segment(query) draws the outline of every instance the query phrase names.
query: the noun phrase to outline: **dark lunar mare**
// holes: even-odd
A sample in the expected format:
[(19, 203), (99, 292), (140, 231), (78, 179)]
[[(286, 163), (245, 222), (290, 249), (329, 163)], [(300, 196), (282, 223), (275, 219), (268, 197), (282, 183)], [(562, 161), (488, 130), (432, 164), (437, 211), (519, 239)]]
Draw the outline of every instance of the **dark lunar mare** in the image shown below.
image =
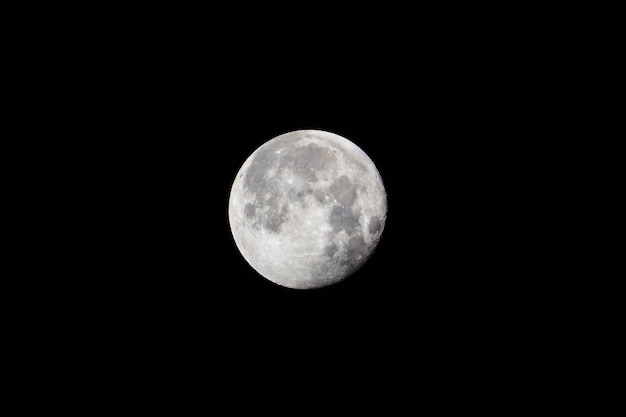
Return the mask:
[(341, 205), (337, 205), (332, 208), (329, 219), (329, 222), (334, 232), (339, 232), (344, 229), (349, 235), (353, 234), (354, 229), (360, 228), (359, 218), (353, 214), (352, 206)]
[(347, 176), (344, 175), (334, 181), (331, 187), (331, 192), (333, 196), (337, 201), (343, 205), (352, 205), (356, 199), (357, 195), (357, 186), (351, 182)]
[(369, 221), (368, 230), (370, 234), (376, 234), (381, 229), (382, 225), (382, 224), (379, 217), (377, 216), (372, 216)]
[(311, 143), (307, 145), (299, 147), (289, 147), (281, 161), (281, 168), (289, 168), (298, 174), (308, 181), (313, 182), (318, 181), (316, 173), (325, 169), (332, 164), (337, 162), (335, 156), (326, 148)]

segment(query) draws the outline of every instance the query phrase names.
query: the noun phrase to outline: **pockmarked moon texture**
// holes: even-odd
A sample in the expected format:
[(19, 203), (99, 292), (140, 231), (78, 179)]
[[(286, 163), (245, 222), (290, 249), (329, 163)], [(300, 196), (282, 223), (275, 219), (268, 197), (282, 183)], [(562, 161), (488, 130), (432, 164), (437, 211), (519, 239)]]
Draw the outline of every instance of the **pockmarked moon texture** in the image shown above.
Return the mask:
[(382, 179), (374, 163), (364, 151), (348, 139), (330, 132), (319, 130), (296, 130), (278, 136), (266, 142), (254, 151), (242, 165), (233, 182), (230, 194), (228, 212), (231, 232), (238, 249), (250, 266), (267, 279), (282, 286), (295, 289), (319, 288), (338, 283), (355, 272), (371, 257), (382, 235), (387, 215), (387, 199)]

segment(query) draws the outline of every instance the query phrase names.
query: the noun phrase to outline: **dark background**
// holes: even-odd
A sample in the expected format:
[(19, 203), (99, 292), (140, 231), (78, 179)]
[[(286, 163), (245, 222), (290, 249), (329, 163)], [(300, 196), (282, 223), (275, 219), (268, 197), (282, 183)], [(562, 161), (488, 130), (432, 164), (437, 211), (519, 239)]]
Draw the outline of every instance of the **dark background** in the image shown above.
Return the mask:
[[(6, 159), (24, 156), (7, 181), (13, 186), (21, 176), (32, 177), (33, 187), (18, 187), (27, 199), (8, 202), (24, 209), (25, 221), (7, 218), (25, 240), (9, 242), (26, 256), (17, 282), (26, 289), (19, 297), (6, 290), (6, 298), (18, 305), (7, 317), (18, 330), (13, 340), (27, 359), (8, 357), (28, 384), (38, 384), (54, 398), (82, 398), (96, 407), (130, 399), (142, 407), (170, 402), (178, 414), (188, 399), (199, 399), (205, 409), (223, 401), (229, 407), (273, 408), (295, 399), (298, 412), (335, 398), (352, 407), (380, 404), (388, 415), (396, 403), (422, 409), (423, 401), (440, 408), (489, 406), (498, 400), (516, 408), (554, 395), (555, 387), (578, 372), (579, 359), (570, 346), (583, 346), (579, 324), (597, 325), (584, 314), (591, 309), (585, 297), (571, 295), (572, 286), (586, 289), (595, 275), (564, 274), (562, 265), (576, 270), (579, 264), (561, 244), (562, 235), (578, 244), (580, 228), (569, 204), (555, 206), (567, 184), (573, 191), (572, 207), (586, 199), (577, 192), (579, 183), (594, 187), (585, 158), (568, 155), (579, 135), (579, 149), (586, 149), (598, 132), (577, 133), (585, 119), (577, 70), (595, 62), (579, 54), (582, 47), (597, 49), (583, 20), (559, 10), (440, 5), (403, 10), (379, 5), (346, 9), (303, 4), (303, 10), (235, 5), (232, 11), (205, 6), (197, 10), (155, 5), (92, 10), (64, 10), (57, 5), (29, 10), (8, 39), (17, 58), (9, 60), (15, 72), (6, 82), (18, 92), (6, 114), (16, 114), (21, 155), (7, 150)], [(276, 286), (258, 275), (240, 255), (229, 232), (227, 212), (229, 189), (241, 164), (259, 145), (283, 132), (308, 128), (329, 130), (352, 140), (370, 156), (379, 169), (388, 193), (388, 219), (378, 248), (362, 269), (340, 284), (319, 290), (297, 291)], [(570, 329), (579, 340), (560, 337)], [(584, 174), (570, 178), (580, 165)]]
[[(79, 164), (98, 173), (84, 178), (75, 212), (84, 225), (77, 281), (59, 290), (72, 302), (61, 305), (71, 324), (66, 326), (87, 352), (98, 352), (99, 364), (151, 385), (177, 381), (190, 391), (214, 382), (227, 391), (259, 386), (298, 393), (313, 388), (338, 393), (350, 385), (374, 394), (391, 384), (398, 393), (420, 389), (423, 395), (443, 395), (452, 386), (498, 390), (497, 383), (531, 363), (533, 348), (523, 336), (535, 322), (539, 281), (523, 272), (524, 259), (510, 260), (521, 218), (509, 210), (524, 205), (514, 194), (519, 179), (516, 170), (527, 148), (540, 149), (529, 133), (543, 115), (533, 93), (536, 68), (520, 58), (520, 39), (513, 34), (502, 38), (502, 28), (449, 23), (424, 25), (424, 19), (383, 28), (337, 32), (345, 21), (322, 27), (328, 38), (300, 38), (293, 44), (289, 28), (274, 35), (259, 27), (262, 36), (236, 36), (213, 25), (176, 23), (169, 26), (144, 20), (113, 37), (110, 29), (86, 38), (66, 51), (70, 66), (59, 66), (64, 80), (52, 96), (69, 101), (67, 108), (50, 98), (72, 122), (71, 136), (78, 138)], [(380, 171), (388, 196), (388, 218), (379, 246), (363, 268), (343, 282), (324, 289), (301, 291), (278, 287), (254, 272), (239, 253), (229, 231), (227, 208), (230, 186), (244, 160), (263, 142), (293, 129), (325, 129), (352, 140), (370, 156)], [(66, 55), (57, 51), (49, 61), (65, 63)]]
[[(500, 243), (493, 227), (501, 203), (490, 157), (503, 158), (500, 131), (506, 112), (486, 84), (475, 79), (469, 85), (439, 68), (410, 68), (395, 81), (396, 72), (385, 73), (370, 86), (356, 74), (321, 83), (311, 70), (299, 82), (256, 89), (257, 82), (232, 82), (237, 88), (214, 91), (183, 82), (183, 93), (166, 93), (142, 115), (149, 132), (141, 156), (142, 182), (130, 193), (141, 202), (136, 221), (145, 227), (139, 234), (139, 251), (127, 254), (139, 266), (121, 287), (130, 289), (126, 305), (131, 315), (122, 319), (132, 338), (158, 340), (184, 360), (240, 370), (247, 375), (276, 375), (278, 381), (323, 378), (328, 373), (352, 383), (365, 383), (370, 373), (386, 375), (425, 372), (436, 378), (467, 366), (466, 376), (505, 351), (510, 327), (517, 316), (510, 308), (518, 300), (510, 266), (498, 272)], [(260, 144), (291, 129), (326, 129), (353, 140), (372, 158), (381, 173), (388, 195), (388, 218), (379, 248), (361, 270), (340, 284), (319, 290), (299, 291), (280, 287), (259, 276), (240, 255), (228, 230), (227, 206), (230, 187), (241, 164)], [(353, 90), (343, 90), (349, 83), (359, 87)]]

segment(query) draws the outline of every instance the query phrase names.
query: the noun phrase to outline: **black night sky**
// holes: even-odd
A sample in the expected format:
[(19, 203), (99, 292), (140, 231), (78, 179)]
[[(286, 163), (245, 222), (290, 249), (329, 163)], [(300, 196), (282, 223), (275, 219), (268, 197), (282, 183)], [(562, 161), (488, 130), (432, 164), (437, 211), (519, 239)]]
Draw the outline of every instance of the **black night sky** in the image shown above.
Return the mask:
[[(339, 364), (351, 374), (375, 370), (385, 373), (398, 366), (406, 369), (456, 366), (459, 355), (485, 354), (484, 349), (473, 347), (497, 339), (508, 319), (501, 314), (512, 293), (491, 270), (498, 263), (491, 248), (496, 242), (484, 220), (493, 209), (493, 196), (485, 193), (484, 153), (494, 134), (493, 105), (473, 101), (480, 93), (427, 73), (411, 84), (389, 82), (381, 92), (366, 87), (355, 97), (340, 87), (319, 89), (316, 84), (304, 82), (285, 88), (249, 89), (245, 85), (235, 99), (227, 92), (188, 93), (198, 101), (169, 105), (155, 114), (145, 113), (156, 137), (147, 139), (144, 157), (157, 174), (142, 172), (149, 203), (137, 214), (146, 229), (141, 236), (143, 264), (130, 281), (129, 308), (145, 336), (177, 340), (175, 351), (189, 349), (191, 358), (211, 350), (211, 356), (245, 368), (291, 372), (293, 366), (306, 368), (308, 372), (320, 372), (329, 364)], [(262, 278), (241, 257), (230, 234), (227, 215), (228, 194), (235, 175), (247, 156), (264, 142), (286, 131), (305, 128), (329, 130), (350, 139), (362, 148), (378, 166), (388, 194), (388, 218), (380, 244), (365, 266), (342, 283), (324, 289), (301, 291), (282, 288)], [(475, 366), (475, 362), (461, 362), (461, 366)]]
[[(127, 43), (92, 74), (87, 74), (76, 104), (95, 150), (92, 157), (107, 160), (101, 183), (115, 198), (98, 200), (99, 224), (105, 231), (99, 261), (90, 263), (88, 271), (99, 277), (81, 282), (84, 328), (102, 338), (103, 348), (160, 380), (169, 374), (178, 377), (195, 371), (236, 390), (240, 383), (300, 387), (322, 378), (330, 391), (348, 385), (373, 390), (390, 379), (419, 377), (434, 391), (452, 375), (459, 384), (468, 384), (487, 369), (497, 380), (500, 361), (522, 342), (515, 337), (527, 312), (520, 307), (533, 282), (519, 278), (520, 265), (507, 261), (508, 241), (515, 220), (504, 215), (511, 202), (503, 196), (513, 185), (505, 174), (525, 139), (522, 108), (513, 105), (526, 87), (524, 80), (506, 71), (507, 65), (498, 45), (480, 50), (461, 36), (413, 43), (409, 39), (393, 45), (351, 41), (331, 49), (315, 48), (315, 42), (293, 48), (268, 48), (266, 42), (222, 43), (216, 30), (194, 42), (167, 43), (167, 36), (139, 46)], [(328, 130), (352, 140), (372, 158), (382, 176), (388, 196), (388, 217), (381, 241), (364, 267), (342, 283), (322, 289), (302, 291), (279, 287), (257, 274), (238, 252), (229, 230), (227, 207), (230, 187), (242, 163), (260, 144), (287, 131), (306, 128)], [(82, 106), (82, 97), (98, 103), (96, 107)]]
[[(231, 413), (300, 413), (390, 416), (413, 414), (461, 415), (498, 409), (497, 416), (544, 409), (546, 399), (559, 408), (593, 398), (586, 389), (602, 379), (584, 372), (615, 369), (604, 365), (605, 351), (619, 343), (604, 343), (601, 329), (615, 313), (592, 314), (609, 290), (585, 295), (594, 283), (613, 278), (585, 251), (604, 241), (584, 238), (585, 230), (616, 232), (584, 205), (605, 211), (603, 184), (615, 174), (594, 169), (611, 151), (601, 140), (617, 107), (612, 107), (596, 121), (586, 114), (588, 106), (603, 114), (601, 92), (616, 96), (610, 73), (612, 25), (598, 32), (580, 8), (547, 6), (426, 3), (403, 8), (395, 4), (302, 2), (286, 4), (226, 2), (128, 4), (28, 6), (28, 12), (12, 14), (7, 28), (5, 161), (18, 163), (6, 173), (8, 211), (7, 226), (21, 231), (5, 240), (19, 261), (5, 273), (7, 397), (23, 407), (111, 409), (110, 415), (152, 407), (170, 415)], [(228, 212), (229, 188), (245, 159), (267, 140), (296, 129), (325, 129), (347, 138), (364, 150), (378, 168), (387, 192), (389, 212), (379, 245), (363, 267), (341, 283), (315, 290), (292, 290), (263, 279), (241, 256), (229, 231)], [(597, 142), (602, 150), (589, 158), (583, 154)], [(594, 264), (592, 272), (577, 270), (587, 262)], [(567, 244), (583, 249), (580, 260)], [(14, 281), (25, 291), (12, 292)]]

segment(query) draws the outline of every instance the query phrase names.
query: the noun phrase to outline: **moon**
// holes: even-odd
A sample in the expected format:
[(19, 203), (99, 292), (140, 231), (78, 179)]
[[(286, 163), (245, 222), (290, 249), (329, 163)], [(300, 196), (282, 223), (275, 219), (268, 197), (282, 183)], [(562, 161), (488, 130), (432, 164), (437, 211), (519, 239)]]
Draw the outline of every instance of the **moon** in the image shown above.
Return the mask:
[(353, 142), (337, 134), (321, 130), (295, 130), (277, 136), (258, 147), (245, 161), (236, 175), (230, 191), (228, 210), (230, 229), (237, 248), (249, 265), (267, 280), (284, 287), (295, 289), (314, 289), (336, 284), (356, 272), (372, 255), (381, 238), (387, 217), (387, 196), (380, 174), (370, 157)]

